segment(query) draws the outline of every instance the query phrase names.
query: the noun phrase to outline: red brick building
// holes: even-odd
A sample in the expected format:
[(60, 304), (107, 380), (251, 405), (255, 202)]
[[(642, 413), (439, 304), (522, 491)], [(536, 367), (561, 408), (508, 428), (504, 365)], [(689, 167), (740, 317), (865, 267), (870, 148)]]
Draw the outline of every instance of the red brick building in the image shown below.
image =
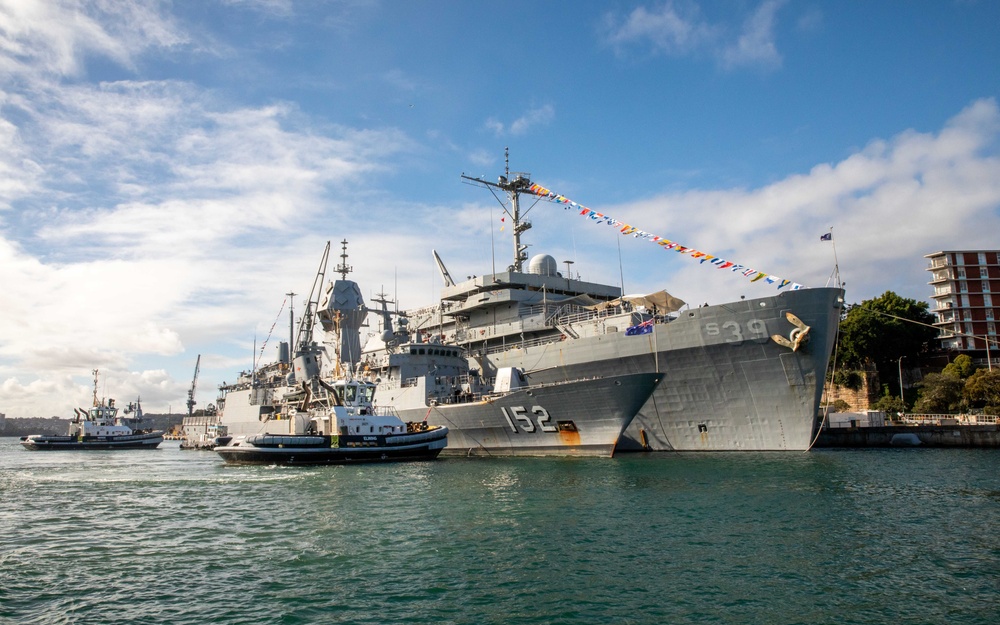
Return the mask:
[(935, 304), (931, 311), (937, 317), (934, 325), (940, 329), (938, 338), (944, 350), (967, 353), (978, 363), (995, 362), (1000, 355), (996, 330), (1000, 307), (1000, 250), (971, 250), (967, 251), (940, 251), (924, 256), (930, 260), (928, 268), (933, 277), (929, 284), (935, 288), (932, 298)]

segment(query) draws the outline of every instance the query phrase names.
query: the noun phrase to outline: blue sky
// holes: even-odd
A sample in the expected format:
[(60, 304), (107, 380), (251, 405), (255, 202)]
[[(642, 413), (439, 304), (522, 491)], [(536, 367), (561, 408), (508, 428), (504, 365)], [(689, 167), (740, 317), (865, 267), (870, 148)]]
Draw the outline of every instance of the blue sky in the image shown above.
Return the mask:
[[(0, 0), (0, 411), (10, 417), (66, 415), (89, 400), (92, 368), (103, 370), (103, 392), (125, 402), (141, 395), (146, 411), (181, 411), (199, 353), (198, 407), (214, 401), (218, 384), (250, 366), (252, 348), (265, 340), (287, 292), (308, 293), (325, 241), (347, 239), (354, 278), (368, 298), (384, 289), (406, 308), (432, 304), (442, 284), (430, 254), (436, 248), (454, 277), (487, 273), (510, 263), (510, 244), (492, 195), (461, 182), (460, 173), (496, 178), (509, 146), (511, 166), (552, 191), (653, 234), (804, 285), (823, 286), (833, 272), (834, 246), (818, 239), (831, 228), (849, 303), (892, 291), (921, 301), (929, 298), (925, 254), (944, 249), (997, 249), (1000, 201), (1000, 36), (1000, 3), (974, 0), (929, 2), (693, 1), (605, 2), (460, 2), (237, 0), (174, 1)], [(693, 304), (770, 294), (775, 287), (700, 263), (544, 202), (530, 209), (529, 253), (549, 253), (588, 280), (620, 283), (630, 294), (664, 289)], [(265, 353), (287, 334), (287, 306)]]

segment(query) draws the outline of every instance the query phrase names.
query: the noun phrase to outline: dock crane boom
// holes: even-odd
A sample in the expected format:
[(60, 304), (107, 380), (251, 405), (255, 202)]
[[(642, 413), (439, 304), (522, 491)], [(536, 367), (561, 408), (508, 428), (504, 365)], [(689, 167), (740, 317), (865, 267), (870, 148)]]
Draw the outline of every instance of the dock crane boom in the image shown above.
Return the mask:
[(192, 416), (194, 407), (196, 403), (194, 399), (200, 367), (200, 353), (197, 358), (196, 365), (192, 382), (191, 387), (188, 392), (187, 406), (188, 410), (188, 416)]

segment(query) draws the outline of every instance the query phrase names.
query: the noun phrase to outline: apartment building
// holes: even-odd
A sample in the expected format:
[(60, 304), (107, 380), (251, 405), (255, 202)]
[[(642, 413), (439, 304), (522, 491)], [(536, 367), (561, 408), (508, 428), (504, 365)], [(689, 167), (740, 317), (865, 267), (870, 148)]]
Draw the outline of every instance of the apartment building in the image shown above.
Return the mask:
[(1000, 354), (996, 329), (1000, 306), (1000, 250), (970, 250), (966, 251), (939, 251), (925, 256), (929, 261), (928, 271), (932, 271), (932, 280), (928, 283), (935, 289), (931, 299), (935, 304), (931, 311), (936, 317), (935, 325), (939, 330), (938, 338), (943, 349), (967, 353), (979, 362), (995, 361)]

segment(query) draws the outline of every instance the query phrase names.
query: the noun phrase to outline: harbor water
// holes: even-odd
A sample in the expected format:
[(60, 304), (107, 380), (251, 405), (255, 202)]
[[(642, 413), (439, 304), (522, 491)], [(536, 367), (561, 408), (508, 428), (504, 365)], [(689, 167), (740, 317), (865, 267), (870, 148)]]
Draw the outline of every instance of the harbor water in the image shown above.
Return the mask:
[(213, 452), (184, 451), (171, 441), (152, 451), (27, 452), (12, 438), (0, 438), (0, 623), (246, 623), (433, 623), (437, 624), (784, 623), (997, 623), (1000, 607), (1000, 456), (995, 450), (915, 449), (819, 450), (806, 453), (620, 455), (612, 459), (440, 459), (432, 462), (308, 468), (225, 466)]

